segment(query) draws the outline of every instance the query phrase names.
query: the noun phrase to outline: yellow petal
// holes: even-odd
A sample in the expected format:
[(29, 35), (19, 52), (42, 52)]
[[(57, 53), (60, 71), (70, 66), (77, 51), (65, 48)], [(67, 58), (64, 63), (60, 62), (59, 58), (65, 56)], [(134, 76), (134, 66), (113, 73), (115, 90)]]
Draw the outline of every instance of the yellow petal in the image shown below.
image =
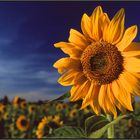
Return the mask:
[(99, 6), (95, 8), (91, 16), (92, 28), (92, 34), (93, 38), (97, 41), (101, 38), (101, 27), (99, 25), (99, 19), (102, 14), (103, 14), (103, 10), (102, 10), (101, 6)]
[(124, 31), (124, 19), (125, 17), (124, 10), (123, 8), (119, 10), (113, 18), (110, 23), (107, 29), (106, 28), (106, 32), (104, 32), (104, 40), (108, 42), (109, 43), (113, 44), (113, 45), (119, 42), (121, 39), (123, 35)]
[(119, 95), (122, 100), (127, 104), (127, 109), (131, 111), (133, 111), (132, 102), (131, 96), (132, 98), (131, 94), (128, 89), (125, 89), (123, 84), (120, 83), (120, 80), (117, 81), (119, 87), (120, 87), (121, 90), (122, 88), (122, 93), (123, 94), (119, 93), (121, 95)]
[[(139, 81), (138, 78), (135, 77), (135, 73), (134, 75), (128, 72), (125, 72), (125, 74), (122, 74), (119, 79), (120, 79), (120, 82), (124, 89), (129, 93), (133, 95), (137, 95), (140, 96), (140, 88), (138, 82)], [(137, 77), (137, 74), (136, 75)]]
[[(114, 103), (116, 107), (117, 105), (117, 107), (121, 112), (125, 113), (126, 110), (125, 109), (114, 96), (114, 94), (111, 87), (112, 87), (111, 84), (108, 84), (108, 89), (107, 89), (109, 94), (110, 100), (113, 105)], [(115, 116), (114, 115), (114, 117), (115, 117)]]
[(132, 42), (128, 47), (124, 49), (124, 52), (131, 51), (140, 51), (140, 43), (136, 42)]
[[(128, 75), (126, 74), (126, 72), (124, 72), (123, 74), (120, 75), (119, 80), (121, 84), (123, 85), (124, 88), (125, 88), (125, 90), (127, 90), (130, 94), (133, 91), (133, 86), (131, 85), (134, 83), (131, 84), (130, 81), (127, 80), (127, 77)], [(125, 74), (124, 73), (125, 73)], [(135, 82), (134, 82), (135, 83)]]
[(87, 80), (87, 79), (84, 74), (83, 72), (79, 72), (75, 78), (74, 83), (77, 84), (81, 84)]
[(110, 85), (108, 83), (107, 86), (107, 93), (105, 98), (106, 98), (105, 102), (107, 110), (108, 110), (108, 112), (113, 114), (114, 116), (115, 119), (117, 116), (117, 111), (115, 105), (115, 101), (112, 95), (112, 92), (111, 94), (109, 87), (110, 89)]
[(80, 48), (81, 48), (81, 50), (85, 49), (89, 44), (88, 40), (79, 32), (73, 29), (70, 30), (70, 35), (68, 40), (70, 40), (68, 41), (74, 44)]
[(92, 29), (91, 19), (90, 18), (87, 14), (83, 14), (81, 21), (81, 27), (83, 34), (87, 37), (91, 39), (92, 37), (91, 29)]
[(140, 72), (140, 59), (133, 57), (125, 57), (124, 62), (124, 67), (127, 71), (132, 72)]
[(130, 45), (130, 44), (136, 36), (137, 34), (137, 30), (138, 30), (136, 25), (134, 26), (132, 26), (128, 28), (125, 32), (123, 37), (121, 41), (116, 45), (120, 51), (122, 51)]
[(139, 78), (140, 78), (138, 74), (134, 73), (126, 72), (122, 75), (124, 75), (124, 79), (126, 80), (133, 90), (131, 93), (131, 94), (140, 96), (140, 87)]
[(73, 70), (70, 70), (66, 72), (58, 79), (58, 81), (61, 85), (66, 86), (73, 85), (74, 84), (74, 80), (78, 73), (79, 72), (77, 72)]
[(76, 59), (80, 59), (82, 52), (79, 48), (75, 46), (70, 43), (64, 42), (60, 42), (53, 45), (56, 46), (54, 47), (61, 48), (62, 51), (66, 54), (67, 54), (72, 58)]
[(107, 86), (106, 85), (102, 85), (99, 93), (98, 99), (99, 101), (99, 105), (101, 106), (105, 113), (107, 113), (107, 108), (105, 103), (107, 92)]
[(96, 114), (96, 115), (100, 115), (101, 111), (101, 109), (97, 100), (95, 101), (94, 102), (94, 103), (91, 101), (90, 105), (93, 110)]
[(122, 54), (124, 57), (128, 57), (139, 56), (140, 55), (140, 51), (129, 51), (125, 52), (122, 52)]
[(132, 73), (130, 74), (139, 79), (140, 79), (140, 73)]
[(66, 70), (72, 69), (79, 70), (81, 69), (81, 65), (80, 60), (77, 60), (67, 57), (66, 58), (62, 58), (57, 61), (53, 64), (53, 67), (57, 68), (59, 72), (60, 73), (66, 72), (64, 71)]
[(115, 80), (117, 81), (113, 81), (112, 84), (112, 90), (115, 97), (124, 107), (131, 111), (133, 111), (133, 108), (131, 102), (131, 97), (130, 93), (129, 93), (126, 91), (125, 90), (122, 86), (119, 81)]
[(88, 92), (82, 103), (82, 105), (81, 109), (82, 109), (89, 105), (90, 104), (92, 100), (95, 100), (93, 99), (94, 95), (94, 94), (98, 94), (94, 92), (96, 91), (96, 87), (94, 82), (92, 81)]
[[(106, 30), (110, 22), (110, 20), (107, 14), (108, 13), (103, 13), (100, 17), (99, 22), (100, 28), (101, 26), (102, 34), (103, 35), (105, 35), (103, 33), (107, 31)], [(104, 40), (104, 36), (103, 36), (103, 40)]]
[(99, 103), (98, 98), (100, 87), (101, 86), (96, 86), (94, 89), (93, 99), (91, 100), (90, 105), (94, 112), (98, 115), (100, 114), (101, 110)]
[(71, 94), (70, 100), (73, 101), (75, 101), (81, 99), (85, 97), (89, 89), (90, 85), (89, 81), (88, 80), (83, 83), (84, 84), (78, 85), (74, 85), (71, 90), (70, 92)]

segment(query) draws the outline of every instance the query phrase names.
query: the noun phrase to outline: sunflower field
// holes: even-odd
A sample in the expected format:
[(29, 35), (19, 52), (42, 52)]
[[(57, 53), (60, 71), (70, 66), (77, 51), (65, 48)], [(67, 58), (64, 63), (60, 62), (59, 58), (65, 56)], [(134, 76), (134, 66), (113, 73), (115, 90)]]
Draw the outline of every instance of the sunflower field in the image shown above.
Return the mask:
[[(48, 137), (55, 138), (83, 138), (87, 137), (90, 131), (96, 132), (95, 138), (107, 138), (107, 131), (101, 132), (98, 136), (97, 128), (104, 128), (107, 122), (104, 115), (97, 117), (94, 113), (91, 108), (87, 107), (82, 110), (80, 109), (81, 101), (76, 102), (76, 103), (57, 100), (49, 102), (37, 101), (39, 102), (28, 102), (24, 99), (17, 96), (11, 101), (5, 96), (0, 102), (0, 138), (50, 138)], [(115, 136), (118, 138), (140, 138), (140, 103), (136, 101), (133, 105), (135, 109), (135, 113), (129, 117), (120, 120), (115, 126)], [(129, 111), (127, 114), (131, 114)], [(93, 124), (92, 126), (91, 128), (91, 124)]]
[(138, 42), (133, 42), (138, 32), (138, 25), (133, 25), (125, 29), (125, 11), (122, 7), (111, 19), (101, 6), (97, 6), (89, 17), (85, 12), (81, 19), (81, 32), (75, 29), (71, 28), (69, 32), (69, 37), (67, 42), (60, 41), (54, 44), (55, 48), (60, 49), (68, 56), (61, 58), (55, 62), (54, 61), (53, 67), (57, 69), (60, 76), (57, 82), (63, 86), (71, 86), (71, 89), (56, 99), (50, 100), (41, 100), (34, 102), (30, 102), (23, 98), (18, 96), (16, 96), (11, 100), (6, 96), (0, 100), (0, 138), (35, 138), (39, 139), (46, 138), (140, 138), (140, 102), (134, 98), (140, 95), (140, 43)]

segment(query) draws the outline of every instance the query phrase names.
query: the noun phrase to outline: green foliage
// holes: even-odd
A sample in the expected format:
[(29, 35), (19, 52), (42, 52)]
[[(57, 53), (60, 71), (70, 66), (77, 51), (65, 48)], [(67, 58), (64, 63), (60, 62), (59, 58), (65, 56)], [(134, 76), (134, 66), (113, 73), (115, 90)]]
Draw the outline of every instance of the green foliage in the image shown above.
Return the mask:
[[(93, 124), (94, 131), (89, 135), (89, 138), (100, 138), (107, 130), (107, 129), (113, 125), (117, 124), (120, 120), (125, 118), (126, 116), (127, 118), (127, 115), (123, 115), (116, 118), (116, 119), (111, 122), (107, 122), (107, 119), (104, 117), (99, 116), (98, 120), (97, 117), (98, 116), (93, 116), (93, 119), (92, 118), (89, 120), (93, 120), (94, 123), (95, 122), (94, 119), (97, 120), (97, 121), (95, 125)], [(90, 122), (91, 124), (91, 121)]]
[(87, 136), (89, 136), (91, 132), (94, 132), (103, 127), (110, 122), (105, 118), (107, 117), (103, 116), (98, 116), (94, 115), (86, 119), (85, 124), (85, 131)]
[[(98, 138), (107, 138), (107, 133), (106, 133), (108, 128), (111, 128), (112, 125), (115, 125), (115, 134), (116, 138), (139, 138), (140, 136), (140, 104), (138, 103), (134, 104), (134, 112), (127, 112), (127, 115), (124, 115), (118, 116), (118, 118), (110, 122), (106, 117), (102, 115), (98, 116), (97, 117), (91, 109), (87, 107), (86, 109), (80, 110), (81, 105), (81, 101), (75, 102), (63, 102), (63, 100), (67, 99), (70, 95), (69, 91), (58, 98), (52, 101), (44, 103), (36, 102), (32, 103), (26, 102), (27, 104), (25, 108), (21, 108), (20, 104), (16, 107), (10, 102), (7, 104), (5, 104), (5, 108), (4, 112), (0, 111), (0, 118), (1, 116), (0, 125), (1, 131), (0, 138), (37, 138), (37, 134), (36, 133), (38, 129), (38, 126), (41, 121), (44, 117), (52, 116), (52, 117), (56, 116), (60, 116), (60, 121), (58, 121), (58, 125), (53, 123), (45, 124), (44, 131), (45, 132), (42, 137), (43, 138)], [(30, 122), (30, 126), (28, 130), (26, 131), (20, 131), (17, 127), (16, 123), (17, 119), (20, 115), (24, 115), (28, 118)], [(34, 106), (35, 110), (31, 112), (29, 110), (30, 106)], [(71, 115), (70, 114), (75, 110), (75, 114)], [(59, 110), (58, 106), (60, 106)]]
[(68, 126), (64, 126), (66, 127), (57, 128), (59, 129), (54, 130), (54, 137), (61, 138), (85, 138), (85, 136), (84, 132), (81, 128)]

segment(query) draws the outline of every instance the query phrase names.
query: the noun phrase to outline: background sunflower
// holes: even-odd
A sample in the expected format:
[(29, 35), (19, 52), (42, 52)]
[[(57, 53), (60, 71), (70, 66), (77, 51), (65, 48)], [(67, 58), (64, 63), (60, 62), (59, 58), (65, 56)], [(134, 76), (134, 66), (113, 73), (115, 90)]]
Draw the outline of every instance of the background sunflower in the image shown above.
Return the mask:
[(28, 130), (30, 126), (30, 122), (28, 118), (25, 117), (27, 116), (21, 115), (17, 118), (16, 124), (17, 128), (21, 131), (27, 131)]

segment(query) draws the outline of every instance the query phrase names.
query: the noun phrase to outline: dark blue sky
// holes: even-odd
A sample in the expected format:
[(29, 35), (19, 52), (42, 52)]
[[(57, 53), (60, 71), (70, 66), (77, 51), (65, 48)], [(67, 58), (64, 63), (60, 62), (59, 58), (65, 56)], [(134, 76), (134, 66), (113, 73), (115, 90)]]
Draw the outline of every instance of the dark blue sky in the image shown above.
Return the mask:
[[(93, 10), (96, 6), (101, 5), (104, 11), (108, 13), (110, 18), (121, 8), (125, 8), (126, 16), (126, 28), (132, 25), (137, 24), (140, 28), (140, 2), (112, 2), (114, 1), (96, 2), (91, 1), (89, 2), (73, 2), (75, 1), (68, 2), (64, 1), (54, 2), (44, 2), (0, 2), (0, 92), (1, 98), (3, 95), (7, 95), (12, 99), (15, 95), (19, 95), (28, 99), (29, 100), (36, 100), (41, 99), (54, 98), (60, 95), (70, 88), (63, 87), (56, 82), (59, 76), (56, 69), (52, 66), (54, 62), (64, 56), (62, 51), (53, 47), (53, 44), (60, 41), (67, 41), (69, 34), (70, 27), (76, 29), (80, 31), (80, 23), (83, 13), (91, 14)], [(137, 34), (136, 42), (140, 40), (139, 33)]]

